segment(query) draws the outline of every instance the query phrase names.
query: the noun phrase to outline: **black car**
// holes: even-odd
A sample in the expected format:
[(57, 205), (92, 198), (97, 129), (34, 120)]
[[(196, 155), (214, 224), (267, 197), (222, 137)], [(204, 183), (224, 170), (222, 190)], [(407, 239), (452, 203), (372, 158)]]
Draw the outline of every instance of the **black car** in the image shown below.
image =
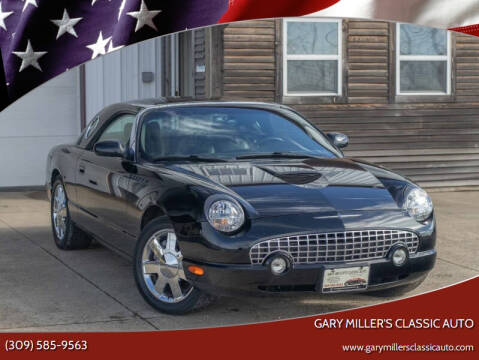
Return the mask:
[(92, 238), (134, 260), (134, 274), (139, 291), (153, 307), (168, 313), (185, 313), (212, 295), (296, 291), (315, 291), (326, 294), (347, 291), (366, 291), (384, 295), (393, 295), (407, 291), (419, 285), (434, 266), (436, 233), (432, 202), (426, 192), (410, 181), (390, 171), (363, 161), (345, 158), (340, 149), (348, 144), (347, 136), (337, 133), (324, 134), (293, 109), (282, 105), (250, 102), (170, 102), (163, 98), (151, 101), (123, 103), (104, 108), (89, 124), (75, 144), (57, 146), (49, 152), (47, 168), (47, 187), (51, 200), (51, 216), (54, 239), (60, 249), (76, 249), (89, 247)]

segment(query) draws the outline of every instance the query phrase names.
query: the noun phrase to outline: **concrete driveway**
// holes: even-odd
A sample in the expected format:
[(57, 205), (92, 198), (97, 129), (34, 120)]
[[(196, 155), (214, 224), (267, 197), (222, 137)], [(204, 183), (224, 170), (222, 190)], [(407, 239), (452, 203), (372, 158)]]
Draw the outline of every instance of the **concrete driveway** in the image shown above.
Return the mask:
[[(137, 291), (134, 282), (130, 263), (105, 248), (98, 246), (87, 250), (75, 251), (60, 251), (54, 246), (49, 220), (49, 205), (43, 192), (0, 193), (0, 331), (125, 331), (177, 329), (205, 327), (274, 320), (341, 310), (378, 303), (389, 299), (380, 299), (368, 295), (340, 296), (321, 298), (313, 294), (262, 298), (223, 298), (206, 308), (184, 316), (169, 316), (157, 312), (147, 305)], [(437, 265), (423, 285), (412, 293), (416, 294), (436, 289), (479, 275), (479, 192), (443, 192), (432, 194), (436, 207), (439, 229)]]

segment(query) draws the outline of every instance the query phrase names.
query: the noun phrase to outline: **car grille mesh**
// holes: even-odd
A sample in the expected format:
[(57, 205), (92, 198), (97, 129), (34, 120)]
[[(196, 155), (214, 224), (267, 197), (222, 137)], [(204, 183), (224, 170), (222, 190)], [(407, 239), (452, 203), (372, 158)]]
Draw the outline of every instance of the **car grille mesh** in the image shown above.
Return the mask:
[(355, 231), (324, 233), (289, 236), (266, 240), (256, 244), (250, 249), (250, 260), (252, 264), (262, 264), (265, 259), (272, 253), (276, 251), (283, 251), (289, 253), (296, 264), (309, 264), (314, 263), (355, 261), (376, 259), (385, 257), (392, 246), (399, 243), (405, 244), (411, 254), (416, 253), (419, 241), (418, 236), (412, 232), (396, 230), (363, 230), (359, 231)]

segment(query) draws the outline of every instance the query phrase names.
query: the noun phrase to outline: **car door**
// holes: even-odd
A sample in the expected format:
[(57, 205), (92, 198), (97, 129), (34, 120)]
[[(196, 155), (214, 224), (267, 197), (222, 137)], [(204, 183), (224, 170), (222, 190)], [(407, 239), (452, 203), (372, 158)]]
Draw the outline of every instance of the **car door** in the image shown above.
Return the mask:
[(126, 160), (119, 157), (102, 156), (95, 153), (93, 149), (95, 144), (102, 141), (113, 140), (120, 142), (123, 146), (127, 147), (136, 115), (132, 113), (121, 113), (113, 116), (99, 132), (92, 146), (84, 151), (78, 162), (76, 179), (77, 187), (77, 202), (83, 214), (80, 218), (81, 225), (110, 245), (120, 250), (125, 249), (125, 244), (132, 241), (133, 236), (125, 230), (126, 204), (128, 197), (128, 189), (129, 175), (128, 168), (125, 164)]

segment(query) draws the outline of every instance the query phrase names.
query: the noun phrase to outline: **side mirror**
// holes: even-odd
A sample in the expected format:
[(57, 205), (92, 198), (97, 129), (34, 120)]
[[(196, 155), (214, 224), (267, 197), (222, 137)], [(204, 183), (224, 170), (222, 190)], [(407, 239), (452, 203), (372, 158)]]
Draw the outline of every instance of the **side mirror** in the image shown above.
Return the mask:
[(120, 142), (112, 140), (106, 140), (108, 141), (103, 141), (99, 142), (94, 145), (94, 151), (97, 155), (101, 156), (112, 157), (124, 157), (125, 151), (124, 147), (123, 146)]
[(335, 146), (339, 148), (343, 148), (347, 147), (349, 143), (349, 139), (347, 135), (341, 133), (331, 132), (333, 133), (328, 133), (327, 135), (330, 140)]

